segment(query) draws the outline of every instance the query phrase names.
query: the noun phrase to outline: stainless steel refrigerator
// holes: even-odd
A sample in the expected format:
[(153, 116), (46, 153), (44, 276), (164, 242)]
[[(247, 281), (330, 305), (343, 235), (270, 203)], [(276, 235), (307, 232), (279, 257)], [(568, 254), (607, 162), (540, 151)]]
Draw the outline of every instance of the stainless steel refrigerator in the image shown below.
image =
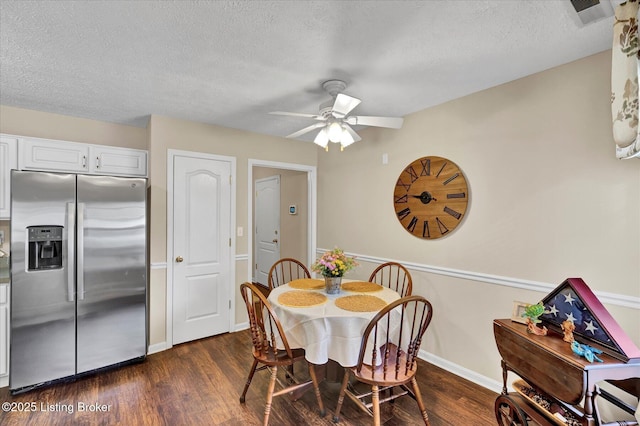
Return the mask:
[(147, 354), (147, 250), (146, 179), (13, 170), (11, 177), (11, 280), (10, 391), (17, 393), (61, 379), (124, 363), (143, 360)]

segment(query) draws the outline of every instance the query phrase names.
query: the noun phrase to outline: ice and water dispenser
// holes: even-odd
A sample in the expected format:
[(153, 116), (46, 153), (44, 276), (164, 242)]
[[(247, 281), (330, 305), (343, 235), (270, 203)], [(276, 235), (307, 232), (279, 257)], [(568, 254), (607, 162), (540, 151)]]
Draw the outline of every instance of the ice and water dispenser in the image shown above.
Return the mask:
[(63, 226), (28, 226), (28, 270), (43, 270), (58, 269), (62, 268), (62, 250), (63, 230)]

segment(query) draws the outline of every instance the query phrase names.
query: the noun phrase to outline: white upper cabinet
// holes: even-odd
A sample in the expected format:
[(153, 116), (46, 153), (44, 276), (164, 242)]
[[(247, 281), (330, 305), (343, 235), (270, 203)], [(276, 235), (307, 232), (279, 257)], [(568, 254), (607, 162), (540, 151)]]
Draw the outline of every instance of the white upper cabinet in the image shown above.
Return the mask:
[(0, 219), (5, 219), (10, 217), (10, 178), (11, 170), (17, 168), (17, 138), (1, 135), (0, 138)]
[(22, 138), (21, 142), (19, 146), (19, 165), (20, 169), (83, 172), (89, 171), (89, 145), (85, 144), (54, 140), (30, 138)]
[(92, 145), (90, 148), (90, 159), (91, 171), (95, 173), (114, 175), (137, 176), (147, 176), (147, 152), (142, 150), (137, 150), (131, 149)]
[(19, 169), (24, 170), (42, 170), (111, 175), (130, 176), (147, 176), (147, 151), (141, 150), (45, 139), (24, 137), (19, 137), (20, 141), (18, 147)]

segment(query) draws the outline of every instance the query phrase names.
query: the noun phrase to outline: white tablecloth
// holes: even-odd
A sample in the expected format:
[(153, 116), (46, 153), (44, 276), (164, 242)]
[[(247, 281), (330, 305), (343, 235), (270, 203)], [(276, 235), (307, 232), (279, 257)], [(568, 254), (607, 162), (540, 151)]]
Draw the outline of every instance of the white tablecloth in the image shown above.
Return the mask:
[[(274, 288), (268, 298), (280, 321), (291, 348), (304, 348), (306, 352), (306, 360), (314, 364), (325, 364), (330, 358), (346, 368), (357, 364), (363, 331), (377, 312), (354, 312), (341, 309), (335, 305), (335, 300), (340, 297), (359, 294), (363, 294), (378, 297), (388, 303), (400, 298), (398, 293), (385, 287), (380, 291), (360, 293), (342, 290), (339, 294), (328, 294), (323, 290), (303, 290), (307, 291), (317, 291), (327, 296), (328, 300), (324, 304), (308, 307), (295, 307), (285, 306), (278, 303), (278, 298), (282, 293), (294, 290), (288, 284)], [(342, 280), (346, 282), (351, 280)]]

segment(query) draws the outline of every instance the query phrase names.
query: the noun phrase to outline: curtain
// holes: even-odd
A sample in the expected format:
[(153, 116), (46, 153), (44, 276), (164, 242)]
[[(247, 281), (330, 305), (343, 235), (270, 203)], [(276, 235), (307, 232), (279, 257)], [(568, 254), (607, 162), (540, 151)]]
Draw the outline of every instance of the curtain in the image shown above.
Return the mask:
[(629, 0), (617, 6), (615, 10), (615, 18), (613, 31), (611, 96), (612, 112), (613, 135), (616, 146), (616, 157), (622, 159), (634, 157), (640, 157), (640, 141), (638, 117), (639, 94), (638, 79), (639, 56), (638, 43), (638, 0)]

